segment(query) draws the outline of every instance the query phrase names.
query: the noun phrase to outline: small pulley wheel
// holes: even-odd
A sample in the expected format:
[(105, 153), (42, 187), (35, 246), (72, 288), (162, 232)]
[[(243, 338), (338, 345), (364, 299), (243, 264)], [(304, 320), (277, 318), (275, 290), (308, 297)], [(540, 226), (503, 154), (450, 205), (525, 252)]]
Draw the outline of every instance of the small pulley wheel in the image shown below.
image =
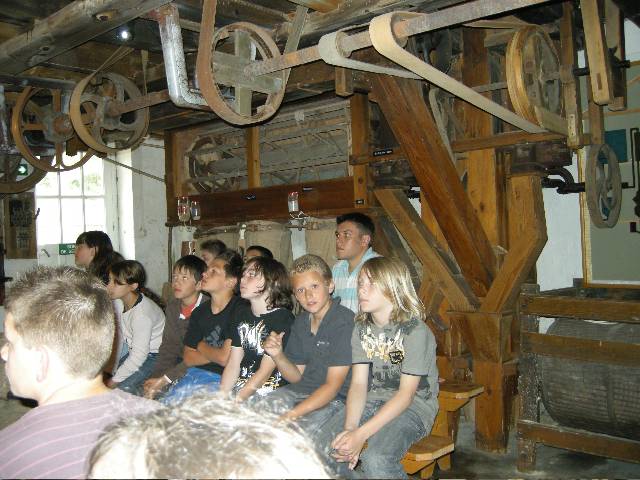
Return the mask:
[(598, 144), (590, 146), (587, 162), (585, 176), (585, 189), (588, 208), (592, 222), (598, 228), (611, 228), (616, 225), (620, 214), (622, 199), (621, 173), (617, 157), (613, 149), (608, 144)]

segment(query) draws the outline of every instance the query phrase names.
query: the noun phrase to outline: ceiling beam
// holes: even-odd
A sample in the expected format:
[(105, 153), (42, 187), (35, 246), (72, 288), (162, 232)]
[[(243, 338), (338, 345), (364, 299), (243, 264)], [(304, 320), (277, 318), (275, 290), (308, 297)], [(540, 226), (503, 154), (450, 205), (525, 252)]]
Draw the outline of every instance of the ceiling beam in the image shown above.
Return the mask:
[(151, 10), (167, 3), (167, 0), (76, 0), (38, 23), (28, 31), (6, 41), (0, 45), (0, 72), (8, 74), (17, 74), (86, 42), (91, 39), (142, 15)]

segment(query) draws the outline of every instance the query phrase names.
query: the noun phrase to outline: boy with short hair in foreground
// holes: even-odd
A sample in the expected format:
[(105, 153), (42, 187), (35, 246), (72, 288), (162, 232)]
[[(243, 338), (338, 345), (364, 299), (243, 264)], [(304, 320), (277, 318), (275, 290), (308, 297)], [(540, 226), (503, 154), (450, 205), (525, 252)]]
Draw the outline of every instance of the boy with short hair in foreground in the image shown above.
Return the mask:
[(124, 417), (157, 409), (156, 402), (140, 398), (120, 390), (111, 390), (103, 384), (102, 368), (110, 357), (115, 333), (115, 321), (113, 307), (105, 286), (97, 277), (70, 267), (49, 268), (39, 267), (28, 272), (13, 283), (6, 299), (5, 333), (7, 342), (2, 347), (1, 353), (12, 392), (19, 397), (36, 399), (38, 406), (0, 432), (0, 478), (86, 478), (89, 455), (104, 427)]
[(284, 378), (289, 384), (269, 394), (265, 399), (271, 408), (281, 413), (282, 417), (294, 420), (313, 437), (317, 445), (326, 454), (331, 440), (340, 431), (324, 431), (323, 426), (344, 406), (348, 385), (347, 381), (352, 361), (350, 341), (354, 324), (354, 313), (349, 309), (340, 305), (339, 300), (331, 297), (334, 287), (330, 268), (321, 257), (309, 254), (296, 259), (290, 271), (294, 294), (304, 311), (298, 315), (293, 325), (288, 343), (283, 350), (282, 335), (272, 332), (265, 342), (264, 349), (271, 357)]

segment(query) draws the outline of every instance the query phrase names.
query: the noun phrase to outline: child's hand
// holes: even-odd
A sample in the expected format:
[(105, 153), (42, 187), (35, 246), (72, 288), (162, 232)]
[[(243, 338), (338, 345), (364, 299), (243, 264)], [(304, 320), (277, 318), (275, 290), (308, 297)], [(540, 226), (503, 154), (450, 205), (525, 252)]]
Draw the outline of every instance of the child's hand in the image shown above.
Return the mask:
[(145, 381), (143, 385), (145, 398), (153, 399), (165, 386), (169, 384), (163, 376), (158, 378), (150, 378)]
[(263, 347), (265, 351), (270, 357), (274, 358), (281, 354), (283, 350), (282, 347), (282, 343), (285, 332), (277, 333), (272, 331), (267, 338), (263, 341)]
[(338, 462), (349, 462), (349, 468), (353, 470), (358, 462), (359, 456), (362, 450), (366, 440), (358, 432), (358, 430), (350, 431), (346, 430), (337, 435), (331, 445), (335, 452), (331, 454)]

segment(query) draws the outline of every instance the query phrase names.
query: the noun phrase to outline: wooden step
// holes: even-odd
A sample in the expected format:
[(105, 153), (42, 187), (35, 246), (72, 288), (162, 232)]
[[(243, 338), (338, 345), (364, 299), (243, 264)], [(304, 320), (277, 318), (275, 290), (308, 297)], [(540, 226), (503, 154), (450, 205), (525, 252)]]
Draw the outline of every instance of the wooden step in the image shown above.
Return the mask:
[(462, 382), (447, 380), (439, 385), (439, 396), (448, 398), (463, 399), (469, 399), (478, 395), (484, 391), (484, 387), (480, 385)]
[(405, 459), (412, 461), (425, 462), (434, 461), (446, 454), (451, 453), (454, 449), (454, 443), (450, 438), (436, 435), (429, 435), (414, 443), (405, 455)]

